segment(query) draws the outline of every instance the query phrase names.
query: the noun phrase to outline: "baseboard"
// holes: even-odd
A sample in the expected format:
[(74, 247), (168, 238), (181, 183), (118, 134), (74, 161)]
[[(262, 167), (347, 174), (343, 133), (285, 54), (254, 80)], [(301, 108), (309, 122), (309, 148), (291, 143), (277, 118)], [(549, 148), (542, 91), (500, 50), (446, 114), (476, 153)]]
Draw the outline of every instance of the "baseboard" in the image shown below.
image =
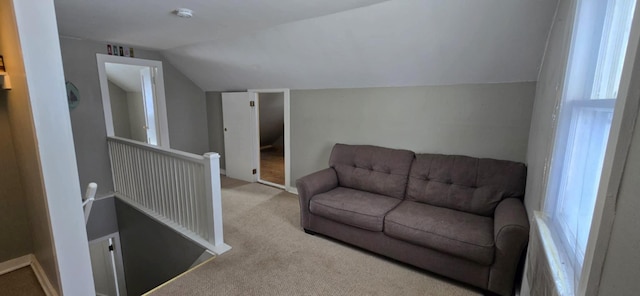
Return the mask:
[(0, 275), (8, 273), (16, 270), (30, 265), (31, 263), (31, 254), (29, 254), (20, 257), (5, 261), (5, 262), (0, 263)]
[(226, 176), (226, 170), (224, 169), (220, 169), (220, 174)]
[(56, 289), (52, 285), (44, 271), (34, 255), (33, 254), (29, 254), (0, 263), (0, 275), (8, 273), (16, 270), (22, 268), (30, 266), (34, 273), (41, 287), (47, 296), (58, 296)]
[(190, 268), (186, 271), (182, 273), (163, 283), (149, 291), (145, 292), (142, 296), (146, 296), (150, 295), (164, 287), (180, 278), (194, 270), (215, 259), (216, 257), (214, 256), (195, 266)]
[(296, 195), (299, 195), (298, 192), (297, 188), (293, 187), (288, 187), (287, 190), (289, 192)]
[(56, 290), (50, 282), (48, 277), (44, 271), (34, 255), (30, 255), (32, 260), (31, 261), (31, 266), (42, 288), (47, 296), (58, 296), (58, 294)]

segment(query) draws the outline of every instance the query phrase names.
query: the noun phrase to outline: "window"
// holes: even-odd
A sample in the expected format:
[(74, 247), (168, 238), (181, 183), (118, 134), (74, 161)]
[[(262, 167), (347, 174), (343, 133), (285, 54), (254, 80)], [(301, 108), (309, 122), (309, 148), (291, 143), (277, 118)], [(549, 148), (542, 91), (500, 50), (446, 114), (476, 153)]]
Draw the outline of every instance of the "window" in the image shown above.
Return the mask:
[(608, 139), (630, 31), (633, 12), (635, 8), (635, 0), (578, 0), (563, 92), (558, 114), (557, 124), (544, 210), (547, 215), (548, 223), (567, 267), (566, 274), (573, 278), (574, 287), (577, 287), (584, 258)]

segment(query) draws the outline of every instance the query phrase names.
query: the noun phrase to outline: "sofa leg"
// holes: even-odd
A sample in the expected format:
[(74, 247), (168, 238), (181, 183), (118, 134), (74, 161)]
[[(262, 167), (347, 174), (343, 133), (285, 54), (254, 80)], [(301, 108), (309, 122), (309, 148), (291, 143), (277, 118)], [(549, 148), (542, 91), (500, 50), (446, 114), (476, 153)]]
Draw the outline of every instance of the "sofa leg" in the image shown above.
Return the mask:
[(304, 232), (311, 235), (316, 235), (316, 232), (309, 230), (305, 228), (304, 227)]

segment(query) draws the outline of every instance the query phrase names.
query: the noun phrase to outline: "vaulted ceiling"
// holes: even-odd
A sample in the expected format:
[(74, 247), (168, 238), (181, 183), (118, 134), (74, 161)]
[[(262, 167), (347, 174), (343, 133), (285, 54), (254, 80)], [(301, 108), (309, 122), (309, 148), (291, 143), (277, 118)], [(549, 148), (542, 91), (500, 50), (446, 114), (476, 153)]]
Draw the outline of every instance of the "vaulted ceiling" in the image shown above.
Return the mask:
[[(117, 43), (159, 50), (174, 65), (204, 90), (238, 90), (252, 88), (283, 88), (300, 89), (513, 82), (536, 80), (557, 0), (398, 0), (392, 1), (370, 0), (281, 0), (273, 1), (251, 0), (236, 1), (208, 0), (111, 0), (105, 1), (55, 0), (60, 35)], [(194, 18), (180, 19), (171, 13), (180, 6), (194, 9)]]

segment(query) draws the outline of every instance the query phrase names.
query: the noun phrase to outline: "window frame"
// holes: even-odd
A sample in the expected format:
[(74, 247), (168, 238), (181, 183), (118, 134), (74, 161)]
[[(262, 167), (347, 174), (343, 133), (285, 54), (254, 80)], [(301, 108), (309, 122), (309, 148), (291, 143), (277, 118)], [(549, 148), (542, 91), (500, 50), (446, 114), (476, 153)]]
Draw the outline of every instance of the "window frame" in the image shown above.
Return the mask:
[[(640, 5), (637, 0), (632, 15), (632, 22), (628, 42), (626, 47), (618, 91), (613, 112), (613, 117), (605, 151), (604, 159), (588, 238), (583, 262), (580, 271), (580, 279), (573, 278), (573, 271), (563, 273), (575, 280), (576, 287), (572, 287), (572, 291), (580, 295), (597, 295), (605, 257), (615, 216), (615, 204), (623, 170), (626, 160), (636, 119), (638, 115), (640, 88), (640, 61), (635, 62), (640, 38)], [(544, 192), (542, 207), (544, 211), (543, 219), (548, 226), (552, 226), (548, 208), (556, 208), (557, 198), (549, 199), (549, 191), (555, 187), (554, 172), (551, 168), (554, 162), (553, 157), (557, 154), (553, 146), (559, 143), (556, 136), (560, 133), (565, 133), (559, 120), (568, 119), (560, 116), (564, 109), (560, 107), (565, 103), (568, 84), (571, 80), (573, 53), (576, 36), (573, 29), (579, 24), (578, 17), (580, 13), (580, 0), (572, 2), (572, 15), (568, 21), (572, 23), (571, 42), (565, 54), (565, 72), (557, 87), (563, 90), (559, 92), (553, 119), (556, 123), (553, 129), (550, 156), (546, 159)], [(563, 251), (564, 245), (555, 245), (562, 261), (568, 259)], [(554, 243), (561, 241), (558, 237), (557, 232), (553, 231), (552, 235)], [(585, 81), (587, 85), (595, 83), (593, 75), (590, 81)], [(566, 143), (569, 139), (564, 138), (562, 146), (566, 148)], [(576, 100), (589, 103), (597, 100)], [(587, 93), (583, 87), (583, 94)], [(636, 81), (631, 80), (633, 75)]]

